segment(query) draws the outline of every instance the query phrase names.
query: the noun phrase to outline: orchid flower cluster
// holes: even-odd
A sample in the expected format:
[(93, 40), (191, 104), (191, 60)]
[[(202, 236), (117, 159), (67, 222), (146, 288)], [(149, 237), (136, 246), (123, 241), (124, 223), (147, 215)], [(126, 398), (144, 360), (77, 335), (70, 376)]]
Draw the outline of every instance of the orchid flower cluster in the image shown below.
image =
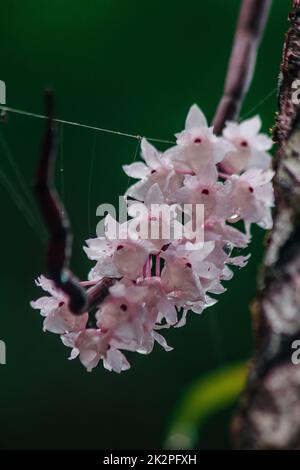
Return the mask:
[[(167, 204), (172, 210), (183, 204), (199, 204), (203, 206), (203, 241), (199, 242), (196, 238), (167, 238), (162, 234), (154, 239), (145, 239), (130, 232), (126, 239), (121, 233), (128, 230), (131, 220), (118, 225), (119, 239), (108, 234), (87, 240), (84, 250), (89, 258), (97, 262), (89, 273), (89, 280), (82, 283), (85, 287), (100, 282), (102, 278), (109, 277), (116, 280), (91, 320), (91, 312), (76, 317), (68, 310), (68, 298), (55, 287), (52, 281), (42, 276), (36, 281), (37, 285), (50, 294), (30, 303), (32, 307), (39, 310), (44, 318), (43, 329), (60, 335), (63, 344), (72, 349), (70, 359), (78, 357), (89, 372), (102, 360), (105, 368), (119, 373), (131, 366), (122, 351), (134, 351), (144, 354), (150, 353), (156, 341), (167, 351), (171, 350), (160, 331), (173, 327), (180, 327), (185, 324), (188, 310), (198, 314), (216, 302), (214, 295), (224, 292), (223, 282), (231, 279), (233, 275), (231, 266), (244, 267), (250, 255), (242, 256), (236, 253), (248, 245), (251, 237), (251, 224), (256, 224), (264, 229), (270, 229), (272, 225), (271, 208), (273, 204), (271, 157), (268, 152), (272, 145), (271, 139), (260, 132), (261, 122), (258, 116), (240, 123), (227, 122), (222, 136), (216, 136), (197, 105), (193, 105), (188, 114), (184, 130), (176, 135), (176, 145), (161, 153), (144, 138), (141, 142), (141, 155), (144, 161), (124, 166), (125, 173), (138, 181), (127, 190), (126, 197), (129, 214), (134, 200), (148, 208), (147, 216), (151, 221), (151, 204)], [(233, 225), (240, 221), (238, 228)]]

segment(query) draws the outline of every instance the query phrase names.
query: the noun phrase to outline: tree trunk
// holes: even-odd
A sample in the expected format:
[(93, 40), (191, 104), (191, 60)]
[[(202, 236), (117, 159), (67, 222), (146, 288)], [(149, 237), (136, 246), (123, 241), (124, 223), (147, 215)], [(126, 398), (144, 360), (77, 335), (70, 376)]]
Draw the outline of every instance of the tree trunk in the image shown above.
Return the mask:
[(300, 449), (300, 365), (294, 365), (292, 361), (292, 345), (295, 340), (300, 340), (300, 107), (295, 86), (300, 90), (300, 0), (295, 0), (293, 4), (293, 12), (289, 15), (290, 27), (285, 37), (279, 87), (279, 110), (276, 116), (276, 122), (273, 132), (274, 139), (279, 145), (274, 161), (274, 166), (276, 173), (274, 180), (276, 206), (273, 229), (268, 237), (266, 251), (259, 279), (258, 292), (252, 306), (252, 310), (256, 348), (241, 406), (234, 418), (232, 427), (234, 439), (237, 447), (247, 449)]

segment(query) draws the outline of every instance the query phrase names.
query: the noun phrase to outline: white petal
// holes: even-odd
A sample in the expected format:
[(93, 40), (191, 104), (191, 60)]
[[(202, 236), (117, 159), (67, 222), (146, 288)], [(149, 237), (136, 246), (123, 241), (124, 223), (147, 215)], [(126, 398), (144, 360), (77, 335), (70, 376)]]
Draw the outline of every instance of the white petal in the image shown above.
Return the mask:
[(175, 326), (177, 328), (184, 326), (185, 326), (186, 323), (186, 319), (188, 311), (187, 309), (184, 309), (182, 315), (182, 316), (180, 320)]
[(168, 345), (164, 337), (158, 333), (154, 331), (153, 330), (152, 335), (157, 342), (167, 351), (171, 351), (173, 348)]
[(236, 122), (231, 121), (227, 121), (225, 125), (225, 127), (223, 131), (223, 135), (226, 139), (231, 140), (233, 140), (239, 137), (240, 133), (239, 126)]
[(109, 289), (110, 294), (115, 297), (125, 297), (126, 295), (126, 286), (121, 282), (119, 282), (117, 283), (111, 287)]
[(127, 191), (126, 192), (125, 196), (129, 196), (139, 201), (143, 201), (148, 190), (151, 186), (153, 184), (150, 178), (146, 178), (146, 179), (141, 180), (129, 187)]
[(193, 105), (192, 105), (188, 113), (185, 124), (185, 129), (187, 130), (195, 128), (203, 127), (207, 127), (207, 121), (203, 113), (199, 107), (197, 107), (199, 106), (195, 104)]
[(270, 138), (265, 134), (260, 134), (256, 136), (255, 136), (253, 140), (253, 146), (259, 150), (263, 150), (266, 151), (271, 149), (273, 145), (273, 142), (271, 138)]
[(147, 193), (145, 197), (145, 205), (148, 207), (152, 205), (150, 204), (163, 204), (165, 201), (163, 194), (158, 184), (156, 183), (154, 183), (150, 188)]
[(247, 166), (247, 169), (257, 168), (258, 169), (265, 169), (270, 168), (272, 160), (272, 158), (270, 154), (264, 151), (253, 149), (252, 152), (251, 157)]
[(269, 230), (272, 228), (273, 224), (272, 214), (270, 209), (268, 210), (266, 210), (263, 220), (262, 220), (256, 224), (265, 230)]
[(68, 331), (68, 325), (64, 318), (58, 313), (60, 312), (56, 310), (48, 314), (44, 321), (43, 326), (44, 331), (49, 331), (49, 332), (62, 335)]
[(75, 348), (74, 347), (71, 351), (70, 355), (68, 359), (71, 360), (73, 360), (78, 357), (80, 353), (79, 349)]
[(205, 305), (203, 302), (198, 302), (200, 303), (195, 303), (191, 308), (191, 309), (194, 313), (201, 314), (206, 306)]
[(241, 135), (246, 138), (252, 138), (257, 135), (262, 125), (260, 117), (257, 115), (250, 119), (248, 119), (244, 121), (240, 124), (240, 127)]
[(248, 261), (249, 257), (250, 259), (251, 254), (246, 255), (248, 256), (238, 256), (231, 258), (229, 258), (228, 263), (232, 264), (232, 265), (240, 267), (244, 267), (247, 265)]
[(110, 348), (107, 352), (106, 356), (107, 357), (103, 359), (103, 364), (105, 368), (109, 370), (113, 370), (118, 373), (122, 371), (128, 370), (130, 367), (130, 365), (126, 358), (119, 350), (112, 348)]
[(124, 165), (123, 168), (124, 172), (130, 177), (137, 179), (139, 179), (143, 178), (149, 173), (149, 169), (144, 163), (140, 162), (136, 162), (129, 165)]
[(69, 347), (74, 348), (76, 339), (77, 339), (80, 333), (78, 332), (75, 333), (71, 332), (73, 333), (68, 333), (60, 336), (62, 342), (65, 346)]
[(230, 152), (234, 152), (236, 151), (236, 147), (224, 138), (219, 138), (217, 142), (214, 145), (213, 160), (215, 164), (220, 162), (221, 161), (222, 161), (226, 154)]
[(199, 242), (192, 245), (192, 246), (188, 245), (190, 253), (190, 257), (192, 264), (194, 261), (198, 262), (202, 261), (214, 250), (215, 246), (215, 242), (213, 241), (209, 241), (207, 242)]
[(165, 297), (161, 297), (160, 301), (158, 302), (158, 306), (159, 312), (166, 320), (169, 325), (173, 325), (178, 321), (177, 316), (177, 312), (175, 306)]
[(150, 168), (154, 169), (158, 168), (161, 164), (160, 159), (160, 154), (157, 149), (144, 138), (143, 138), (141, 142), (141, 144), (142, 156), (146, 163)]
[(45, 316), (50, 311), (53, 309), (57, 308), (59, 304), (59, 300), (53, 297), (47, 296), (43, 296), (35, 301), (31, 301), (30, 304), (32, 308), (41, 310), (41, 315)]
[(41, 275), (35, 282), (37, 286), (42, 287), (42, 289), (46, 291), (58, 299), (63, 300), (64, 298), (64, 294), (57, 288), (56, 287), (54, 282), (43, 275)]
[(87, 247), (84, 246), (83, 249), (87, 255), (89, 259), (96, 260), (102, 257), (105, 252), (107, 254), (112, 251), (112, 245), (110, 241), (103, 237), (97, 237), (99, 238), (87, 239), (86, 241)]
[(105, 276), (112, 277), (119, 277), (119, 273), (111, 257), (106, 257), (100, 258), (94, 268), (92, 268), (88, 276), (89, 281), (90, 280), (98, 280), (103, 277)]
[[(175, 161), (184, 161), (184, 157), (185, 158), (181, 147), (177, 145), (176, 145), (172, 147), (171, 147), (165, 151), (164, 156), (165, 158), (173, 164), (177, 162)], [(188, 167), (183, 166), (183, 170), (187, 168), (188, 169), (190, 168)]]

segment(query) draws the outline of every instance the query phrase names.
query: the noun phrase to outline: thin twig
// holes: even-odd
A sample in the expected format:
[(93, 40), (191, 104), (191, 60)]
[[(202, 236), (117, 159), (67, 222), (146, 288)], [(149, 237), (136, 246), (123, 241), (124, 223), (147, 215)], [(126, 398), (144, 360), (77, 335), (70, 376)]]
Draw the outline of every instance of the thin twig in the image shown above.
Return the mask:
[(223, 95), (216, 112), (213, 122), (214, 130), (217, 135), (221, 134), (226, 121), (237, 119), (242, 105), (243, 100), (247, 92), (251, 82), (254, 70), (256, 59), (258, 46), (262, 35), (272, 0), (243, 0), (240, 12), (235, 35), (234, 42), (227, 73)]
[(68, 267), (71, 254), (72, 238), (70, 227), (66, 212), (59, 198), (54, 185), (54, 170), (56, 155), (54, 141), (53, 102), (53, 92), (47, 91), (45, 95), (46, 114), (48, 116), (45, 135), (38, 167), (35, 187), (37, 200), (39, 204), (41, 212), (47, 224), (50, 234), (47, 259), (47, 266), (48, 274), (58, 288), (62, 290), (69, 298), (69, 309), (74, 315), (79, 315), (96, 307), (108, 294), (108, 290), (116, 280), (109, 278), (104, 278), (91, 287), (87, 291), (83, 288), (90, 283), (81, 284)]
[(67, 294), (70, 300), (69, 305), (71, 311), (75, 314), (80, 314), (84, 312), (87, 306), (87, 296), (85, 290), (80, 286), (79, 282), (70, 271), (68, 267), (71, 252), (72, 238), (69, 228), (69, 224), (66, 213), (62, 209), (62, 205), (55, 190), (53, 183), (53, 179), (55, 159), (54, 136), (53, 111), (53, 99), (52, 92), (48, 91), (45, 95), (45, 101), (46, 113), (48, 117), (46, 127), (46, 132), (38, 165), (35, 189), (37, 199), (42, 214), (48, 227), (50, 235), (47, 258), (47, 268), (49, 276), (55, 283), (57, 287)]

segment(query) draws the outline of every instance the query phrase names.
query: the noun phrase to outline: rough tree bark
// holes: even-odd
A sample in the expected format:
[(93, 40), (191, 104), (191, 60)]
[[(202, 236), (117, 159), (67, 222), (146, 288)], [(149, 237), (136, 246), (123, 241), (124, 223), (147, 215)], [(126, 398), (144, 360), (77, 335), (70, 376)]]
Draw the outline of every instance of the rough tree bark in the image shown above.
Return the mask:
[(274, 139), (278, 144), (278, 149), (275, 157), (274, 166), (276, 173), (274, 181), (276, 204), (274, 227), (268, 238), (266, 251), (259, 279), (258, 292), (252, 306), (252, 311), (256, 344), (255, 356), (251, 365), (246, 388), (240, 408), (233, 421), (233, 435), (237, 447), (247, 449), (300, 449), (300, 365), (294, 365), (291, 360), (293, 350), (291, 346), (295, 339), (300, 339), (300, 105), (295, 102), (295, 90), (292, 86), (295, 80), (300, 80), (300, 0), (293, 1), (293, 11), (289, 14), (290, 26), (285, 39), (279, 85), (279, 111), (276, 116), (276, 122), (273, 132)]

